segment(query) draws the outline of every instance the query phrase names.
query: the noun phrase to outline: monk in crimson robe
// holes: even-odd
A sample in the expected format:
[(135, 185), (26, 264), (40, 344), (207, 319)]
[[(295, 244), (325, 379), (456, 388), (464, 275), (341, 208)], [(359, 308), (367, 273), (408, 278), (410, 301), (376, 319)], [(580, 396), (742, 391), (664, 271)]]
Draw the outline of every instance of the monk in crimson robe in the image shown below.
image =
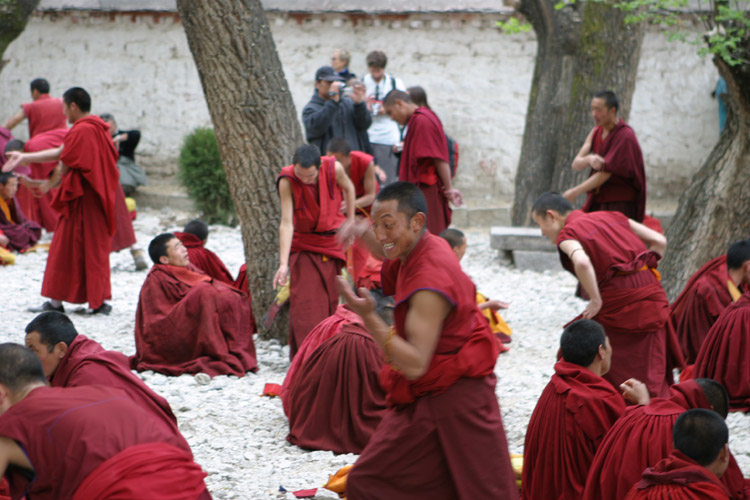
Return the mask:
[(62, 165), (57, 167), (50, 178), (44, 181), (32, 181), (41, 193), (61, 184), (52, 206), (61, 213), (50, 248), (42, 286), (42, 295), (51, 299), (38, 308), (33, 308), (32, 312), (55, 310), (64, 312), (62, 302), (87, 303), (94, 314), (110, 314), (111, 306), (104, 301), (111, 298), (109, 255), (115, 228), (115, 199), (118, 186), (117, 153), (110, 137), (108, 125), (97, 116), (90, 115), (91, 98), (83, 88), (74, 87), (64, 93), (63, 107), (69, 122), (73, 124), (61, 147), (34, 153), (9, 153), (9, 159), (4, 168), (12, 169), (19, 163), (39, 163), (60, 160)]
[(672, 376), (671, 366), (684, 367), (681, 352), (668, 322), (669, 304), (656, 272), (656, 266), (666, 247), (666, 239), (660, 234), (618, 212), (602, 211), (587, 214), (577, 210), (561, 195), (554, 193), (545, 193), (532, 206), (532, 217), (543, 233), (557, 246), (563, 267), (578, 278), (583, 289), (590, 298), (588, 305), (578, 318), (593, 319), (603, 325), (614, 351), (610, 371), (604, 376), (616, 389), (626, 380), (632, 377), (644, 382), (653, 396), (666, 396)]
[(213, 279), (190, 264), (185, 246), (172, 233), (164, 233), (153, 239), (149, 246), (149, 254), (154, 264), (141, 289), (137, 311), (135, 333), (136, 353), (131, 359), (131, 367), (139, 371), (150, 370), (176, 376), (186, 373), (205, 373), (211, 376), (222, 375), (244, 376), (247, 371), (257, 371), (257, 366), (252, 327), (250, 304), (245, 294), (231, 286)]
[[(39, 315), (26, 326), (25, 345), (39, 357), (48, 380), (53, 387), (75, 387), (89, 385), (103, 385), (123, 390), (133, 401), (171, 428), (176, 435), (183, 439), (177, 426), (177, 421), (166, 399), (158, 395), (130, 370), (128, 358), (120, 352), (106, 351), (95, 341), (78, 334), (72, 322), (63, 314), (52, 310)], [(181, 447), (189, 451), (189, 445), (183, 440)]]
[(575, 172), (590, 167), (591, 171), (587, 180), (565, 192), (564, 196), (572, 203), (580, 194), (587, 193), (587, 198), (582, 210), (587, 213), (602, 210), (617, 211), (638, 222), (644, 223), (646, 200), (646, 179), (642, 152), (633, 130), (617, 114), (619, 104), (616, 95), (610, 91), (603, 91), (594, 95), (591, 105), (591, 113), (595, 125), (573, 162), (572, 167)]
[(398, 90), (392, 90), (385, 98), (383, 105), (388, 116), (402, 126), (409, 126), (404, 142), (399, 165), (399, 180), (414, 183), (422, 190), (428, 205), (427, 229), (434, 235), (438, 235), (450, 225), (452, 214), (449, 202), (459, 207), (463, 202), (461, 192), (453, 188), (448, 155), (448, 147), (442, 125), (437, 115), (428, 108), (423, 106), (418, 107), (412, 101), (408, 93)]
[(372, 232), (366, 223), (358, 223), (342, 231), (342, 237), (358, 237), (370, 242), (370, 251), (385, 258), (382, 271), (384, 295), (395, 295), (395, 328), (389, 328), (375, 312), (376, 301), (363, 287), (356, 296), (343, 278), (338, 280), (348, 306), (363, 319), (365, 326), (382, 350), (388, 363), (382, 366), (380, 378), (390, 407), (349, 474), (346, 495), (350, 500), (373, 499), (471, 499), (488, 498), (517, 499), (518, 495), (495, 391), (494, 367), (499, 353), (498, 343), (476, 305), (474, 286), (445, 241), (426, 230), (427, 204), (421, 191), (414, 183), (396, 182), (382, 188), (373, 206)]
[[(710, 379), (697, 379), (674, 385), (670, 389), (670, 398), (655, 398), (647, 405), (628, 408), (622, 416), (609, 430), (598, 448), (591, 465), (584, 491), (583, 500), (621, 500), (641, 477), (645, 468), (655, 466), (658, 462), (669, 455), (673, 449), (673, 425), (678, 416), (690, 408), (714, 409), (723, 419), (727, 414), (727, 395), (722, 385)], [(729, 466), (721, 480), (733, 500), (747, 498), (750, 490), (734, 458), (730, 456)]]
[(699, 351), (710, 329), (724, 309), (731, 303), (737, 301), (750, 284), (750, 240), (742, 240), (732, 244), (726, 254), (715, 258), (705, 264), (690, 278), (682, 292), (671, 306), (670, 319), (683, 350), (687, 364), (695, 363)]
[(11, 173), (0, 173), (0, 229), (8, 240), (6, 247), (12, 250), (24, 251), (35, 245), (41, 235), (41, 227), (35, 222), (27, 219), (16, 197), (18, 186), (18, 178)]
[(669, 455), (654, 466), (646, 469), (641, 479), (626, 496), (626, 500), (660, 500), (664, 499), (681, 500), (728, 500), (731, 496), (719, 479), (728, 468), (731, 454), (728, 445), (728, 429), (723, 419), (714, 411), (703, 409), (692, 409), (678, 416), (673, 428), (673, 440), (675, 448)]
[(176, 232), (175, 235), (183, 244), (187, 249), (190, 263), (211, 277), (224, 282), (230, 285), (234, 285), (235, 281), (231, 274), (219, 257), (213, 252), (205, 247), (208, 237), (208, 226), (201, 220), (195, 219), (187, 224), (182, 232)]
[(30, 87), (32, 102), (23, 104), (17, 114), (6, 121), (5, 126), (9, 131), (24, 120), (28, 118), (29, 138), (33, 138), (38, 134), (52, 130), (66, 127), (66, 115), (63, 109), (63, 101), (59, 98), (52, 98), (49, 94), (50, 90), (50, 86), (47, 80), (42, 78), (37, 78), (31, 82)]
[(203, 480), (206, 475), (194, 461), (190, 450), (182, 447), (184, 442), (167, 426), (128, 398), (125, 392), (104, 386), (85, 386), (70, 388), (48, 387), (40, 360), (28, 348), (15, 344), (1, 344), (0, 350), (0, 472), (10, 480), (11, 498), (88, 500), (106, 498), (156, 498), (168, 500), (210, 499)]
[(289, 422), (288, 441), (303, 448), (318, 450), (329, 450), (335, 453), (361, 453), (380, 422), (386, 410), (385, 395), (378, 380), (380, 369), (384, 362), (381, 351), (357, 314), (340, 305), (335, 315), (325, 320), (309, 333), (294, 359), (283, 385), (282, 400)]
[[(594, 321), (582, 319), (573, 323), (564, 330), (560, 343), (563, 359), (555, 365), (555, 373), (544, 390), (531, 417), (525, 437), (522, 483), (522, 498), (526, 500), (577, 499), (581, 498), (591, 462), (606, 432), (625, 410), (625, 399), (601, 376), (609, 370), (612, 349), (602, 327)], [(637, 395), (636, 403), (647, 403), (649, 399), (645, 384), (630, 379), (622, 388), (630, 395)]]
[[(334, 313), (338, 304), (336, 277), (346, 261), (344, 249), (336, 238), (336, 232), (344, 223), (351, 224), (354, 220), (354, 188), (342, 165), (332, 157), (321, 157), (317, 147), (312, 145), (302, 145), (296, 151), (293, 158), (293, 164), (282, 168), (277, 180), (277, 187), (280, 196), (282, 216), (279, 230), (280, 252), (280, 264), (273, 281), (274, 289), (289, 282), (290, 298), (289, 338), (290, 360), (294, 357), (308, 333), (321, 321)], [(343, 202), (345, 214), (341, 210)]]

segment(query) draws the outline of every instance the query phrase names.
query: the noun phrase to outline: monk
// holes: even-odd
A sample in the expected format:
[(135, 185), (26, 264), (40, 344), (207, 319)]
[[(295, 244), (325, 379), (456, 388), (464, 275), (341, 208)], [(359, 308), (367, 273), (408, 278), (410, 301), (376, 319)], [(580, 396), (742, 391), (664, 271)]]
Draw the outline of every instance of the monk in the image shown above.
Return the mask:
[[(118, 351), (105, 351), (99, 343), (83, 335), (79, 335), (70, 319), (63, 314), (55, 311), (49, 311), (39, 315), (26, 326), (25, 345), (41, 360), (45, 375), (52, 387), (75, 387), (91, 385), (104, 385), (122, 390), (143, 409), (172, 429), (174, 433), (182, 439), (177, 426), (177, 421), (166, 399), (158, 395), (130, 370), (129, 359)], [(183, 440), (181, 447), (189, 451), (189, 445)]]
[(360, 288), (358, 297), (341, 277), (340, 288), (349, 307), (361, 317), (366, 328), (381, 349), (388, 364), (383, 365), (380, 378), (390, 407), (349, 474), (346, 494), (350, 500), (387, 498), (393, 500), (420, 498), (443, 499), (518, 498), (495, 388), (494, 368), (499, 352), (498, 344), (476, 305), (474, 286), (445, 241), (426, 230), (428, 206), (422, 191), (412, 182), (396, 182), (382, 188), (373, 206), (371, 230), (366, 223), (356, 224), (341, 232), (343, 238), (354, 236), (369, 241), (371, 252), (385, 258), (382, 271), (384, 295), (395, 295), (395, 328), (389, 328), (376, 313), (376, 300), (366, 289)]
[[(335, 453), (353, 453), (360, 454), (375, 431), (386, 410), (385, 394), (378, 379), (380, 370), (384, 362), (381, 350), (364, 326), (362, 319), (355, 313), (340, 305), (335, 315), (323, 321), (309, 334), (292, 362), (282, 389), (282, 400), (289, 422), (288, 441), (303, 448), (317, 450), (329, 450)], [(383, 311), (392, 310), (393, 303), (391, 299), (388, 306), (377, 308), (382, 317), (387, 315)]]
[(646, 199), (646, 179), (642, 152), (634, 132), (617, 113), (619, 105), (616, 95), (610, 91), (601, 91), (593, 96), (591, 104), (591, 115), (595, 124), (572, 164), (573, 171), (579, 171), (591, 167), (589, 177), (583, 182), (565, 192), (563, 196), (572, 203), (582, 194), (586, 193), (587, 197), (582, 209), (585, 213), (603, 210), (617, 211), (638, 222), (644, 222)]
[(231, 274), (218, 256), (214, 252), (204, 247), (208, 240), (208, 226), (202, 220), (196, 219), (187, 223), (182, 232), (176, 232), (175, 235), (183, 244), (187, 250), (190, 263), (214, 279), (221, 281), (230, 285), (234, 285), (235, 281)]
[[(319, 322), (333, 314), (338, 304), (338, 294), (335, 280), (346, 260), (344, 249), (336, 237), (336, 231), (344, 224), (352, 224), (354, 220), (354, 187), (343, 166), (332, 157), (322, 157), (315, 145), (303, 145), (296, 150), (291, 165), (282, 168), (277, 180), (282, 212), (279, 230), (280, 254), (280, 264), (273, 281), (274, 288), (289, 284), (290, 290), (289, 347), (292, 360), (307, 335)], [(344, 213), (340, 210), (343, 202)]]
[(383, 105), (388, 116), (402, 126), (408, 126), (408, 131), (405, 137), (399, 165), (399, 180), (412, 182), (421, 189), (427, 202), (429, 217), (427, 221), (427, 228), (433, 235), (438, 235), (451, 224), (452, 212), (449, 202), (459, 207), (463, 202), (461, 192), (453, 187), (448, 156), (448, 147), (442, 125), (437, 115), (428, 108), (423, 106), (419, 107), (413, 103), (408, 93), (395, 89), (386, 95)]
[[(728, 411), (726, 390), (719, 383), (708, 379), (696, 379), (671, 386), (669, 398), (653, 398), (649, 404), (627, 409), (623, 415), (609, 430), (598, 448), (591, 465), (582, 499), (587, 500), (612, 500), (624, 498), (633, 485), (640, 479), (645, 468), (654, 466), (673, 451), (673, 425), (678, 416), (687, 410), (695, 408), (711, 409), (725, 419)], [(750, 491), (734, 458), (730, 456), (729, 467), (721, 479), (733, 499), (746, 499)]]
[(6, 129), (11, 130), (20, 123), (28, 118), (29, 138), (33, 138), (39, 134), (48, 131), (61, 128), (66, 128), (66, 115), (63, 109), (63, 101), (59, 98), (52, 98), (49, 94), (50, 90), (50, 86), (47, 80), (43, 78), (37, 78), (31, 82), (30, 87), (32, 102), (23, 104), (17, 114), (7, 120), (4, 126)]
[[(525, 437), (522, 483), (522, 498), (526, 500), (577, 499), (581, 498), (591, 462), (606, 432), (625, 410), (625, 398), (601, 376), (608, 371), (613, 351), (601, 325), (592, 320), (582, 319), (571, 324), (563, 331), (560, 342), (562, 359), (555, 364), (555, 373), (545, 388), (531, 417)], [(648, 403), (649, 399), (645, 385), (631, 378), (620, 388), (636, 403)]]
[(40, 163), (60, 160), (61, 164), (56, 167), (49, 179), (42, 181), (31, 181), (42, 194), (59, 184), (60, 188), (52, 205), (61, 213), (50, 247), (42, 287), (42, 296), (50, 298), (39, 308), (30, 308), (31, 312), (43, 312), (49, 310), (65, 311), (61, 302), (88, 303), (92, 314), (110, 314), (112, 307), (105, 301), (111, 298), (109, 255), (115, 230), (115, 198), (119, 184), (116, 163), (117, 153), (112, 142), (107, 124), (97, 116), (90, 115), (91, 98), (83, 88), (73, 87), (63, 94), (63, 109), (72, 127), (60, 147), (33, 153), (11, 152), (5, 168), (12, 169), (19, 163)]
[(17, 140), (13, 136), (10, 130), (0, 126), (0, 168), (4, 165), (8, 158), (5, 155), (5, 149), (9, 143)]
[(130, 400), (123, 391), (103, 386), (86, 386), (70, 388), (49, 387), (40, 361), (30, 350), (19, 344), (0, 344), (0, 473), (9, 479), (12, 499), (61, 499), (84, 500), (105, 498), (142, 499), (148, 498), (196, 500), (210, 499), (203, 480), (206, 475), (194, 461), (191, 452), (181, 447), (183, 442), (162, 422)]
[[(0, 229), (8, 241), (3, 245), (12, 250), (22, 252), (34, 246), (41, 236), (41, 227), (35, 222), (27, 219), (16, 197), (19, 184), (16, 176), (11, 173), (0, 173)], [(0, 243), (4, 242), (0, 236)]]
[(154, 264), (142, 286), (137, 307), (135, 333), (136, 353), (131, 359), (131, 368), (140, 371), (151, 370), (168, 375), (178, 376), (184, 373), (205, 373), (210, 376), (223, 375), (243, 376), (247, 371), (257, 371), (257, 365), (251, 319), (250, 303), (242, 292), (205, 274), (189, 263), (187, 249), (172, 233), (164, 233), (154, 238), (149, 245), (149, 254)]
[(632, 377), (644, 382), (653, 396), (667, 396), (672, 376), (671, 366), (684, 366), (676, 339), (669, 341), (674, 335), (668, 322), (669, 304), (656, 272), (657, 263), (665, 251), (666, 243), (664, 236), (617, 212), (604, 211), (589, 213), (573, 210), (571, 203), (558, 193), (544, 193), (532, 206), (532, 218), (546, 236), (557, 246), (563, 267), (576, 276), (589, 298), (588, 304), (579, 318), (594, 319), (604, 327), (614, 351), (610, 371), (603, 376), (617, 389), (626, 380)]
[(719, 256), (703, 265), (689, 280), (681, 293), (670, 308), (670, 319), (682, 347), (686, 362), (690, 364), (695, 363), (699, 351), (710, 329), (724, 309), (733, 302), (738, 301), (743, 291), (750, 289), (750, 240), (740, 240), (731, 245), (726, 255)]
[(719, 479), (729, 466), (730, 454), (728, 444), (728, 429), (723, 419), (714, 411), (703, 409), (691, 409), (680, 415), (675, 422), (673, 429), (674, 450), (654, 466), (646, 469), (641, 479), (630, 491), (625, 500), (659, 500), (663, 499), (686, 500), (729, 500), (729, 493)]

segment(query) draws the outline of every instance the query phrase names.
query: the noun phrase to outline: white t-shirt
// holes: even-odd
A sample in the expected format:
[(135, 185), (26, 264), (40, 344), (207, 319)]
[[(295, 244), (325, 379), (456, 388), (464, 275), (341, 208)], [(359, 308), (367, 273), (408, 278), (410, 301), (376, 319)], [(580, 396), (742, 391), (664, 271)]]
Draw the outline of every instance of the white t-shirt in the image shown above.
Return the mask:
[(376, 144), (394, 145), (400, 141), (398, 124), (387, 116), (382, 107), (382, 101), (389, 92), (394, 89), (405, 91), (406, 89), (402, 81), (393, 77), (386, 72), (380, 82), (375, 82), (371, 75), (368, 73), (364, 76), (363, 81), (367, 90), (367, 102), (370, 103), (372, 119), (372, 123), (368, 130), (369, 143)]

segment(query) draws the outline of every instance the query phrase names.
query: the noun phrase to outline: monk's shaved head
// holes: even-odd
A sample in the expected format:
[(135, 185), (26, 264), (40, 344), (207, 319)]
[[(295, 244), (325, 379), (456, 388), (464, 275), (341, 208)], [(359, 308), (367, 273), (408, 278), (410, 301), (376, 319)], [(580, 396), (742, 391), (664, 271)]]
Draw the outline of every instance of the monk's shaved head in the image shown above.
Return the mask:
[(6, 144), (4, 151), (6, 153), (14, 151), (23, 151), (25, 144), (24, 142), (18, 139), (13, 139)]
[(460, 246), (464, 244), (466, 240), (465, 236), (463, 232), (457, 229), (453, 228), (448, 228), (441, 232), (440, 237), (447, 241), (452, 249), (455, 249)]
[(30, 84), (30, 90), (33, 91), (35, 90), (42, 94), (48, 94), (50, 91), (50, 84), (46, 79), (42, 78), (37, 78), (32, 80)]
[(742, 268), (743, 264), (749, 260), (750, 260), (750, 239), (742, 240), (733, 243), (729, 248), (727, 255), (727, 268), (736, 270)]
[(694, 381), (700, 386), (713, 409), (717, 413), (724, 419), (727, 417), (729, 408), (729, 400), (727, 391), (722, 384), (714, 380), (705, 378), (699, 378)]
[(19, 344), (11, 343), (0, 344), (0, 383), (12, 392), (17, 393), (21, 391), (30, 385), (39, 383), (46, 384), (47, 380), (40, 361), (36, 355), (26, 347)]
[(539, 216), (544, 216), (548, 210), (553, 210), (563, 215), (573, 210), (572, 204), (560, 194), (553, 192), (546, 192), (537, 199), (532, 207), (532, 212)]
[(86, 113), (90, 112), (91, 106), (91, 98), (87, 91), (79, 87), (74, 87), (67, 90), (63, 95), (63, 101), (69, 106), (74, 103), (79, 108), (81, 112)]
[(40, 314), (26, 326), (25, 331), (27, 335), (35, 332), (39, 334), (39, 340), (51, 352), (58, 343), (62, 342), (68, 346), (70, 346), (78, 334), (72, 321), (63, 313), (55, 311), (49, 311)]
[(167, 248), (168, 244), (171, 240), (176, 238), (173, 233), (162, 233), (154, 238), (150, 243), (148, 249), (149, 255), (154, 264), (160, 264), (160, 257), (167, 256)]
[(603, 99), (606, 107), (610, 109), (614, 108), (615, 110), (619, 110), (619, 103), (618, 99), (616, 95), (613, 91), (609, 90), (604, 90), (606, 91), (601, 91), (594, 94), (593, 98)]
[(563, 359), (568, 362), (584, 367), (591, 365), (599, 351), (599, 346), (606, 346), (606, 335), (603, 328), (598, 322), (588, 319), (581, 319), (571, 324), (563, 331), (560, 342), (560, 346)]
[(183, 232), (191, 234), (195, 236), (202, 241), (205, 241), (208, 237), (208, 231), (209, 233), (208, 225), (200, 219), (196, 219), (189, 222), (184, 228)]
[(345, 138), (338, 137), (330, 140), (327, 144), (327, 153), (332, 154), (339, 153), (343, 155), (349, 155), (351, 152), (351, 148)]
[(724, 419), (714, 411), (705, 409), (692, 409), (680, 414), (673, 427), (673, 440), (675, 448), (705, 467), (714, 462), (718, 457), (724, 445), (728, 443), (728, 429)]
[(321, 160), (321, 153), (317, 146), (309, 144), (298, 147), (295, 152), (292, 161), (292, 165), (298, 165), (305, 169), (312, 167), (320, 168)]
[(399, 181), (387, 185), (380, 190), (375, 200), (381, 202), (392, 200), (398, 201), (398, 211), (405, 214), (409, 219), (420, 212), (427, 215), (427, 203), (421, 190), (413, 183), (403, 181)]
[(391, 106), (395, 105), (398, 100), (408, 103), (412, 102), (411, 98), (408, 93), (397, 89), (393, 89), (386, 96), (383, 102), (383, 106)]

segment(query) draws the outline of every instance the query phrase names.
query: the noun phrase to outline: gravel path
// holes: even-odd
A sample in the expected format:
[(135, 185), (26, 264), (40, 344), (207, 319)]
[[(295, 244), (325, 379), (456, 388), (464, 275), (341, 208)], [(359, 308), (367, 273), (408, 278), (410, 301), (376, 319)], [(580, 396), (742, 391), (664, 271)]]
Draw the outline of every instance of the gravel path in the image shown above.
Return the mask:
[[(291, 499), (294, 495), (278, 491), (281, 485), (289, 491), (321, 486), (336, 469), (356, 461), (356, 455), (335, 455), (329, 452), (302, 450), (286, 442), (287, 423), (279, 400), (260, 397), (265, 382), (281, 383), (288, 366), (288, 349), (275, 341), (261, 341), (255, 338), (260, 371), (245, 377), (220, 376), (201, 386), (193, 376), (169, 377), (151, 372), (140, 374), (149, 385), (168, 399), (179, 421), (180, 429), (191, 445), (197, 461), (208, 472), (207, 483), (213, 496), (220, 499)], [(525, 429), (538, 397), (551, 376), (562, 325), (583, 310), (584, 302), (573, 297), (576, 280), (563, 271), (541, 273), (517, 271), (490, 249), (488, 230), (467, 231), (469, 246), (463, 261), (464, 268), (485, 295), (510, 302), (512, 306), (502, 314), (513, 330), (511, 350), (500, 356), (496, 370), (498, 381), (497, 391), (511, 453), (522, 453)], [(129, 355), (134, 353), (134, 320), (139, 291), (147, 272), (136, 272), (129, 252), (123, 251), (112, 256), (113, 313), (107, 317), (88, 317), (70, 314), (79, 332), (99, 341), (106, 349), (119, 350)], [(35, 316), (25, 308), (41, 303), (40, 291), (46, 252), (18, 256), (16, 265), (0, 269), (6, 291), (3, 326), (0, 341), (23, 342), (23, 328)], [(140, 245), (146, 247), (151, 238), (160, 232), (181, 230), (188, 216), (165, 209), (161, 211), (142, 210), (134, 224)], [(244, 259), (239, 229), (218, 226), (211, 229), (208, 247), (218, 253), (232, 272), (236, 273)], [(729, 416), (730, 445), (747, 478), (750, 473), (750, 416), (734, 413)], [(319, 488), (316, 498), (338, 498), (335, 494)], [(65, 305), (69, 311), (78, 306)]]

